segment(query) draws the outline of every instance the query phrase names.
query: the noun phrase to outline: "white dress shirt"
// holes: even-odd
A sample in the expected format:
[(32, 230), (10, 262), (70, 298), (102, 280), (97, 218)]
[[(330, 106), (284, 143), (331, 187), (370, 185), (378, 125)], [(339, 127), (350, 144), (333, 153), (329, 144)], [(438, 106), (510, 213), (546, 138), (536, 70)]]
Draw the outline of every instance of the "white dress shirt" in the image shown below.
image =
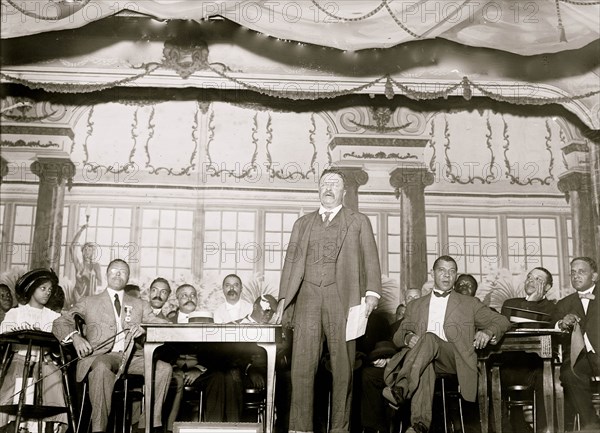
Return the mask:
[[(596, 353), (592, 345), (586, 332), (583, 336), (586, 349), (588, 352), (592, 352)], [(581, 304), (582, 302), (583, 309), (586, 314), (589, 306), (590, 299), (584, 298), (580, 298)], [(594, 290), (595, 286), (594, 284), (592, 287), (584, 291), (578, 293), (585, 294), (592, 294)]]
[(430, 298), (429, 309), (429, 313), (427, 327), (427, 332), (430, 332), (436, 335), (442, 340), (447, 341), (447, 339), (443, 328), (449, 295), (442, 297), (435, 296), (433, 292)]

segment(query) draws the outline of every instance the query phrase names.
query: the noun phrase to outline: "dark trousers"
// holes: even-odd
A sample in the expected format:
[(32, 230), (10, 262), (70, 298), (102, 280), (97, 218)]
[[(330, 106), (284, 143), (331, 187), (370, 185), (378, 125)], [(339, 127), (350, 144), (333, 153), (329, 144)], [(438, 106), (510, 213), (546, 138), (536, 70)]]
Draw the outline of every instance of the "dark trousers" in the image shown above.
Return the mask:
[(295, 432), (313, 432), (313, 420), (314, 382), (322, 351), (323, 339), (326, 338), (330, 355), (333, 378), (332, 405), (332, 433), (343, 433), (349, 431), (349, 423), (352, 388), (352, 374), (355, 355), (355, 341), (345, 342), (345, 321), (346, 313), (339, 297), (335, 283), (325, 287), (303, 282), (299, 292), (295, 307), (294, 330), (291, 371), (292, 393), (289, 430)]
[(424, 333), (419, 339), (417, 343), (407, 354), (398, 376), (400, 380), (397, 386), (401, 388), (400, 393), (406, 398), (411, 398), (411, 424), (423, 423), (429, 429), (432, 419), (432, 406), (436, 377), (436, 373), (456, 374), (456, 367), (453, 345), (441, 339), (433, 333)]
[[(573, 408), (580, 416), (581, 427), (596, 428), (600, 427), (600, 420), (597, 415), (592, 404), (592, 396), (591, 377), (600, 374), (600, 354), (581, 352), (572, 370), (569, 362), (562, 363), (560, 379), (565, 391), (565, 397)], [(566, 419), (573, 418), (566, 414)]]
[[(107, 353), (98, 356), (92, 364), (88, 375), (89, 389), (89, 397), (92, 404), (92, 431), (97, 432), (106, 431), (108, 418), (111, 408), (111, 404), (116, 375), (121, 362), (122, 353)], [(162, 407), (172, 375), (172, 367), (168, 363), (158, 360), (155, 366), (155, 379), (153, 385), (154, 404), (153, 413), (153, 425), (157, 427), (162, 425)], [(144, 375), (144, 361), (143, 356), (133, 355), (127, 373)]]

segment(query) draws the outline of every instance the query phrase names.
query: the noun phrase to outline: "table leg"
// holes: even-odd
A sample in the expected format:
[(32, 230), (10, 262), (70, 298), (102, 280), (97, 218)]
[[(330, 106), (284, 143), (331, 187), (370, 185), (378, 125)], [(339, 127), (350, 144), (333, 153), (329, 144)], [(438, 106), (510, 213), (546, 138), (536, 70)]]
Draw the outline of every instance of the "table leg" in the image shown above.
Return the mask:
[(552, 360), (549, 358), (545, 358), (543, 361), (543, 395), (546, 415), (547, 431), (550, 433), (554, 433), (554, 419), (553, 415), (554, 411), (554, 393), (552, 369)]
[(488, 417), (489, 415), (488, 411), (489, 407), (488, 396), (487, 371), (487, 366), (485, 360), (479, 360), (478, 364), (478, 393), (480, 418), (481, 430), (482, 433), (488, 433), (488, 425), (489, 421)]
[(556, 365), (554, 368), (554, 387), (556, 407), (557, 425), (557, 433), (565, 433), (564, 420), (564, 393), (562, 385), (560, 381), (560, 366)]
[(267, 356), (267, 377), (266, 410), (265, 433), (273, 433), (274, 409), (275, 385), (275, 372), (276, 350), (276, 343), (257, 343), (257, 345), (265, 349)]
[(492, 384), (491, 382), (492, 390), (492, 405), (494, 412), (494, 421), (495, 429), (496, 433), (502, 433), (502, 409), (501, 388), (499, 368), (500, 366), (496, 365), (491, 368)]
[(144, 414), (146, 422), (145, 429), (145, 433), (151, 433), (153, 421), (152, 412), (153, 406), (152, 397), (153, 371), (154, 373), (153, 362), (153, 356), (155, 349), (161, 344), (145, 342), (144, 347), (144, 377), (145, 407)]

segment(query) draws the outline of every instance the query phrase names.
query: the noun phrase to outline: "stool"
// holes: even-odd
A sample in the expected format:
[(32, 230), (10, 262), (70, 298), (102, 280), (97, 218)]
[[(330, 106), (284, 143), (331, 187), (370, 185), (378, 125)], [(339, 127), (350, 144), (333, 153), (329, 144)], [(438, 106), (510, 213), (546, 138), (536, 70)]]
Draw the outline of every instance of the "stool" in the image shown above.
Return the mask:
[[(506, 388), (507, 395), (506, 406), (508, 410), (509, 417), (510, 419), (511, 409), (519, 407), (523, 410), (527, 408), (532, 408), (533, 430), (536, 431), (537, 423), (536, 400), (536, 394), (535, 389), (531, 389), (532, 387), (524, 385), (513, 385)], [(532, 397), (528, 399), (527, 392), (531, 390), (532, 394)]]
[[(43, 405), (43, 383), (44, 379), (42, 367), (45, 349), (58, 352), (59, 368), (66, 364), (65, 354), (61, 345), (52, 333), (35, 330), (9, 332), (0, 335), (0, 344), (6, 345), (2, 361), (2, 368), (0, 372), (0, 387), (6, 378), (10, 356), (12, 352), (11, 348), (13, 344), (27, 346), (22, 375), (22, 384), (17, 404), (7, 404), (0, 407), (0, 411), (16, 416), (15, 425), (15, 431), (19, 431), (19, 426), (23, 419), (38, 419), (38, 431), (41, 431), (42, 419), (48, 417), (62, 413), (67, 413), (68, 421), (71, 429), (75, 430), (74, 412), (72, 404), (66, 370), (61, 368), (62, 378), (62, 389), (66, 407)], [(32, 358), (33, 346), (39, 347), (39, 358), (36, 364), (37, 378), (34, 382), (33, 388), (34, 400), (31, 404), (26, 401), (29, 373), (34, 362)]]
[[(448, 374), (436, 374), (436, 381), (439, 386), (440, 391), (437, 395), (441, 394), (443, 409), (444, 433), (451, 433), (455, 431), (452, 421), (448, 419), (448, 405), (447, 398), (454, 398), (458, 399), (460, 423), (461, 432), (465, 431), (463, 414), (462, 399), (460, 392), (460, 387), (458, 384), (456, 375)], [(451, 383), (456, 383), (456, 389), (450, 390), (448, 386)], [(450, 429), (448, 428), (450, 424)]]
[(246, 388), (244, 391), (244, 402), (243, 404), (244, 410), (252, 411), (256, 411), (257, 415), (257, 422), (263, 422), (266, 408), (266, 392), (265, 388)]

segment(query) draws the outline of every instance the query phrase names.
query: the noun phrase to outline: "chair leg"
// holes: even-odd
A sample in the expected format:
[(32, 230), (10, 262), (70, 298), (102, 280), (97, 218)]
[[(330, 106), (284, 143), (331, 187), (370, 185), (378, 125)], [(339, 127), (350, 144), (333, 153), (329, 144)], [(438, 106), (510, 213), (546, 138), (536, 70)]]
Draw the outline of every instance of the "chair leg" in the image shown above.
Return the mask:
[[(462, 397), (459, 395), (458, 397), (459, 409), (460, 423), (461, 429), (461, 433), (465, 433), (465, 427), (463, 413), (462, 401)], [(459, 389), (459, 393), (460, 393), (460, 387)]]
[(536, 393), (534, 389), (533, 394), (533, 406), (532, 410), (533, 422), (533, 428), (534, 432), (537, 432), (537, 419), (536, 400)]
[(445, 383), (445, 379), (441, 377), (442, 397), (443, 415), (444, 429), (444, 433), (448, 433), (447, 418), (446, 404)]

